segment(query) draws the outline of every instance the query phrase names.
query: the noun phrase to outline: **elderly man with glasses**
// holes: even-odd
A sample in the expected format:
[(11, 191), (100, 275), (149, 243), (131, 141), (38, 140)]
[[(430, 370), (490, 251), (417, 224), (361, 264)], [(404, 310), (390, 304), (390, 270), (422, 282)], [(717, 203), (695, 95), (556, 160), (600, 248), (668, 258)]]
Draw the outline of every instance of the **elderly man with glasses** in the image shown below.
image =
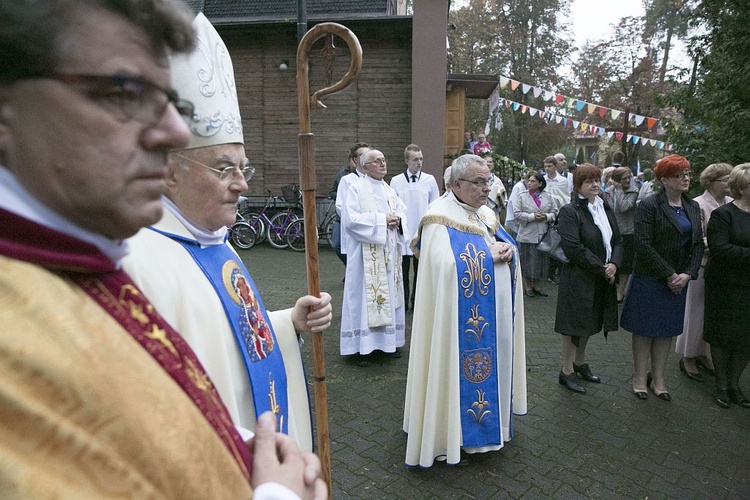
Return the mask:
[[(187, 148), (171, 152), (168, 159), (167, 189), (164, 199), (165, 214), (158, 223), (140, 231), (130, 242), (133, 250), (124, 261), (125, 268), (169, 323), (177, 329), (196, 353), (214, 382), (235, 424), (254, 431), (257, 415), (269, 410), (277, 414), (280, 432), (290, 435), (303, 451), (312, 451), (312, 432), (306, 380), (297, 338), (301, 331), (326, 329), (331, 319), (330, 295), (324, 293), (321, 298), (304, 296), (290, 309), (269, 313), (247, 269), (227, 241), (227, 227), (234, 223), (236, 202), (256, 170), (248, 165), (230, 56), (225, 49), (210, 52), (211, 61), (199, 50), (172, 59), (173, 83), (181, 94), (195, 102), (195, 110), (190, 124), (191, 138)], [(222, 40), (202, 13), (195, 20), (199, 46), (224, 47)], [(199, 75), (206, 74), (209, 67), (222, 68), (221, 83), (226, 85), (224, 91), (205, 95), (205, 82)]]
[(346, 242), (347, 263), (340, 334), (340, 355), (353, 355), (358, 366), (368, 366), (370, 354), (377, 349), (394, 357), (401, 357), (398, 349), (405, 344), (405, 307), (401, 269), (402, 246), (407, 243), (404, 235), (408, 233), (405, 205), (395, 192), (383, 179), (387, 172), (386, 160), (381, 152), (375, 149), (369, 149), (362, 154), (359, 159), (363, 174), (349, 187), (342, 210), (342, 228), (348, 235), (341, 240)]
[[(275, 433), (276, 419), (270, 411), (260, 416), (254, 442), (244, 442), (200, 360), (170, 323), (165, 320), (121, 266), (130, 235), (160, 219), (163, 210), (161, 196), (169, 182), (168, 151), (186, 147), (190, 134), (184, 118), (193, 117), (193, 107), (170, 88), (169, 55), (191, 50), (196, 34), (182, 3), (165, 0), (0, 0), (0, 374), (0, 496), (14, 498), (264, 498), (273, 480), (283, 484), (288, 495), (326, 495), (325, 485), (319, 478), (320, 464), (312, 454), (300, 453), (290, 437)], [(241, 166), (244, 155), (231, 156), (232, 170)], [(192, 159), (223, 170), (207, 156)], [(176, 300), (193, 289), (182, 289), (172, 297)]]
[(403, 427), (407, 434), (406, 465), (430, 467), (435, 460), (456, 464), (463, 462), (461, 452), (478, 453), (501, 449), (512, 437), (511, 415), (526, 413), (526, 391), (523, 299), (518, 252), (514, 241), (504, 230), (486, 203), (493, 179), (485, 161), (478, 155), (462, 155), (451, 164), (452, 191), (432, 204), (422, 219), (411, 245), (420, 262), (411, 338)]

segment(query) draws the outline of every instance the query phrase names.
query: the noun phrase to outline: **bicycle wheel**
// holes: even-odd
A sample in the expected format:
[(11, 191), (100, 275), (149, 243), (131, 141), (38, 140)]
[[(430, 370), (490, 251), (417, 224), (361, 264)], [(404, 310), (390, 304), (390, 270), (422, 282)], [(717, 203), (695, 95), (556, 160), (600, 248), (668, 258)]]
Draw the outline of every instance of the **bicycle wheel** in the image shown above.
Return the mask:
[(256, 239), (256, 243), (261, 243), (266, 240), (267, 232), (266, 223), (260, 213), (256, 212), (251, 212), (243, 216), (245, 217), (244, 221), (251, 225), (255, 231), (257, 236)]
[(286, 229), (284, 235), (290, 248), (296, 251), (305, 251), (305, 245), (304, 222), (302, 219), (298, 219), (289, 224)]
[(332, 217), (324, 222), (321, 232), (319, 234), (319, 242), (325, 242), (328, 246), (332, 246), (332, 241), (333, 227), (334, 223), (338, 221), (337, 217)]
[(257, 237), (255, 230), (247, 222), (237, 222), (232, 226), (230, 240), (234, 245), (241, 249), (250, 249), (255, 245)]
[(288, 243), (284, 236), (284, 232), (290, 223), (299, 219), (294, 212), (290, 210), (285, 210), (274, 215), (270, 220), (267, 231), (268, 242), (275, 248), (283, 249), (287, 247)]

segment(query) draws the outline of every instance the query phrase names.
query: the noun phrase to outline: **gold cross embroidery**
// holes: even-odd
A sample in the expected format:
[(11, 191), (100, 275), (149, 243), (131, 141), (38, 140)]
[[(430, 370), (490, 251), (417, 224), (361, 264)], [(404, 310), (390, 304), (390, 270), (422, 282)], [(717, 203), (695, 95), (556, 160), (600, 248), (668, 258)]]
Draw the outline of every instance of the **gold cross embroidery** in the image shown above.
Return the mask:
[(158, 341), (159, 342), (176, 357), (179, 357), (178, 353), (172, 342), (167, 338), (165, 330), (158, 328), (156, 324), (152, 324), (152, 328), (151, 332), (145, 331), (144, 334), (149, 339)]

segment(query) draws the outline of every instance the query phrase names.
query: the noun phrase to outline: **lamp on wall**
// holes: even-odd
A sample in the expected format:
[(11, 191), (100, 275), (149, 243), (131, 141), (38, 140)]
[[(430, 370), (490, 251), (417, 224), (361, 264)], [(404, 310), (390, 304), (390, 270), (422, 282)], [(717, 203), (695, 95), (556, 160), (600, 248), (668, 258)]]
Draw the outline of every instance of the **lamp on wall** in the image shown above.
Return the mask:
[(289, 65), (289, 61), (287, 60), (283, 60), (279, 65), (279, 67), (278, 67), (280, 71), (285, 71), (288, 69)]

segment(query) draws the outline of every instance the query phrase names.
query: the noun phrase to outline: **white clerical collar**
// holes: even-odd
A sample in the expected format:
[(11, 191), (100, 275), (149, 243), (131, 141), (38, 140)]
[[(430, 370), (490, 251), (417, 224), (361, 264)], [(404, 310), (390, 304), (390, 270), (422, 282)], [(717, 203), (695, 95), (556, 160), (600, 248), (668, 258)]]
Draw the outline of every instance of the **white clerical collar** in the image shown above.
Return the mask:
[(170, 200), (165, 195), (162, 199), (165, 208), (177, 218), (185, 227), (202, 248), (222, 244), (226, 241), (228, 229), (224, 226), (216, 231), (210, 231), (199, 226), (184, 215), (182, 211)]
[(83, 228), (77, 225), (37, 200), (17, 179), (11, 171), (0, 165), (0, 207), (17, 215), (39, 224), (86, 242), (95, 246), (119, 267), (122, 259), (129, 251), (127, 240), (115, 240)]
[(452, 190), (450, 194), (457, 204), (466, 210), (470, 212), (477, 213), (479, 210), (479, 208), (474, 207), (465, 203), (456, 197)]

